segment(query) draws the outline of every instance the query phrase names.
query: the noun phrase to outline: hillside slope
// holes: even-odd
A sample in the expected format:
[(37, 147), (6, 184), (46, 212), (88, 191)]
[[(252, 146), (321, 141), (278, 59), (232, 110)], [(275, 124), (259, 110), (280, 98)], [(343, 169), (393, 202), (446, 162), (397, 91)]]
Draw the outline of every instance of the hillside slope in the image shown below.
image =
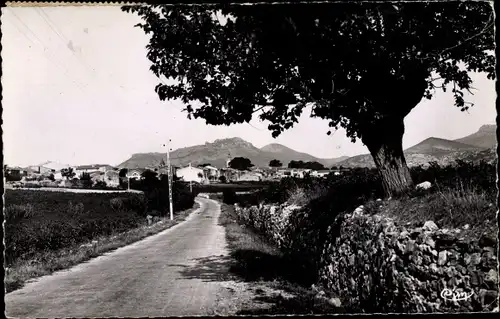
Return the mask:
[[(332, 163), (345, 159), (345, 157), (328, 159), (319, 159), (311, 155), (305, 153), (301, 153), (280, 144), (270, 144), (260, 149), (239, 137), (231, 138), (215, 140), (213, 143), (209, 143), (177, 149), (170, 153), (171, 163), (176, 166), (184, 166), (190, 163), (194, 166), (205, 163), (209, 163), (217, 167), (225, 167), (228, 157), (248, 157), (255, 166), (267, 167), (270, 161), (274, 159), (279, 159), (285, 168), (291, 160), (317, 161), (330, 167)], [(120, 168), (143, 168), (149, 166), (156, 166), (163, 158), (166, 162), (166, 154), (158, 153), (141, 153), (137, 154), (133, 154), (132, 157), (119, 165)]]
[(477, 150), (479, 147), (458, 142), (440, 138), (431, 137), (405, 150), (405, 153), (410, 154), (422, 154), (430, 156), (439, 157), (444, 156), (452, 152), (461, 151), (473, 150)]
[[(406, 160), (409, 166), (425, 165), (430, 162), (434, 161), (441, 165), (445, 165), (453, 163), (458, 159), (469, 161), (477, 161), (484, 160), (490, 163), (497, 159), (495, 153), (496, 141), (496, 125), (482, 125), (477, 132), (462, 138), (455, 140), (450, 140), (432, 137), (425, 140), (409, 148), (404, 151)], [(347, 167), (374, 167), (375, 165), (370, 154), (365, 154), (352, 157), (337, 164)]]
[(299, 152), (280, 144), (274, 143), (265, 146), (260, 149), (266, 153), (270, 156), (281, 161), (285, 166), (292, 160), (308, 162), (309, 161), (314, 161), (318, 162), (322, 164), (326, 167), (330, 167), (339, 162), (349, 158), (348, 156), (343, 156), (336, 158), (318, 158), (306, 153)]
[(489, 148), (496, 147), (497, 143), (496, 132), (496, 125), (482, 125), (477, 132), (459, 139), (454, 140), (457, 142), (463, 143), (479, 147), (485, 148)]

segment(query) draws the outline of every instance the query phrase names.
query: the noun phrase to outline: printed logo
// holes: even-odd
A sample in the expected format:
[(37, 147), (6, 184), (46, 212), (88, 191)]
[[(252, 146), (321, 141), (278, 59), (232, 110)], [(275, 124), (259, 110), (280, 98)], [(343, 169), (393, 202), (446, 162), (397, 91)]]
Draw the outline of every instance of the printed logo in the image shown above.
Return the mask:
[(464, 301), (470, 299), (474, 293), (473, 291), (468, 292), (464, 291), (460, 288), (461, 289), (457, 289), (453, 288), (453, 289), (446, 288), (441, 291), (441, 296), (443, 299), (456, 302), (457, 301)]

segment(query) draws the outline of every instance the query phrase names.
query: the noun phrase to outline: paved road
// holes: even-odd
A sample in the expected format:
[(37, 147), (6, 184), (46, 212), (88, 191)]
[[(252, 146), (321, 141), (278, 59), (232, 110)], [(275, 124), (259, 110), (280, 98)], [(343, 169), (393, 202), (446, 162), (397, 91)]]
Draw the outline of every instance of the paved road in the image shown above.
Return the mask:
[[(187, 220), (161, 233), (79, 265), (71, 269), (40, 278), (21, 289), (6, 295), (5, 299), (7, 316), (23, 318), (32, 317), (130, 317), (197, 315), (212, 315), (219, 301), (217, 295), (224, 283), (215, 278), (226, 271), (221, 268), (225, 264), (217, 261), (227, 257), (224, 229), (217, 221), (220, 211), (220, 205), (213, 200), (198, 198), (201, 208), (189, 216)], [(207, 267), (213, 269), (208, 272)]]

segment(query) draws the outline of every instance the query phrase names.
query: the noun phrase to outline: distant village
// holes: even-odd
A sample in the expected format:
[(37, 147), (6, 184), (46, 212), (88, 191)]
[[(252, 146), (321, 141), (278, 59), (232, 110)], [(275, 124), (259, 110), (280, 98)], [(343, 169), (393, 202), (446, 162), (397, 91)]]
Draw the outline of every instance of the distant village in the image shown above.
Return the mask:
[[(130, 179), (141, 180), (146, 171), (156, 172), (159, 176), (168, 174), (166, 165), (158, 165), (141, 168), (124, 169), (105, 164), (100, 164), (72, 166), (50, 161), (41, 164), (24, 168), (4, 166), (4, 170), (7, 181), (32, 182), (41, 182), (45, 181), (55, 186), (67, 186), (68, 181), (87, 179), (91, 184), (101, 183), (108, 187), (118, 187), (120, 183), (120, 177)], [(321, 169), (266, 167), (252, 167), (243, 170), (230, 168), (231, 159), (229, 157), (224, 167), (216, 167), (209, 164), (195, 165), (188, 165), (184, 167), (172, 166), (172, 173), (181, 181), (201, 184), (243, 182), (253, 182), (275, 180), (287, 177), (303, 178), (307, 176), (321, 178), (331, 174), (340, 175), (348, 168)]]

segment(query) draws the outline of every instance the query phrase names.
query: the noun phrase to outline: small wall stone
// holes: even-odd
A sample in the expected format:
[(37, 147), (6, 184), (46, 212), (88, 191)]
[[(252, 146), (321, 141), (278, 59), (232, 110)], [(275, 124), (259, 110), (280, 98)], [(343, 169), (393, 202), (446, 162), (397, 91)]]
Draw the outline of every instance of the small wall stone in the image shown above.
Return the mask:
[[(408, 228), (409, 225), (397, 225), (393, 219), (380, 215), (365, 216), (362, 205), (351, 214), (340, 215), (333, 224), (329, 226), (327, 239), (320, 250), (319, 280), (318, 285), (338, 297), (345, 309), (354, 312), (446, 312), (491, 311), (497, 306), (498, 282), (497, 240), (494, 235), (488, 234), (477, 240), (467, 240), (454, 230), (441, 229), (432, 221), (427, 221), (422, 228)], [(308, 217), (301, 207), (283, 204), (278, 206), (264, 205), (245, 208), (235, 207), (237, 214), (242, 222), (259, 230), (277, 244), (282, 250), (296, 250), (303, 235), (295, 219)], [(453, 301), (453, 294), (459, 297), (470, 294), (465, 300)], [(301, 243), (306, 249), (308, 243)]]

